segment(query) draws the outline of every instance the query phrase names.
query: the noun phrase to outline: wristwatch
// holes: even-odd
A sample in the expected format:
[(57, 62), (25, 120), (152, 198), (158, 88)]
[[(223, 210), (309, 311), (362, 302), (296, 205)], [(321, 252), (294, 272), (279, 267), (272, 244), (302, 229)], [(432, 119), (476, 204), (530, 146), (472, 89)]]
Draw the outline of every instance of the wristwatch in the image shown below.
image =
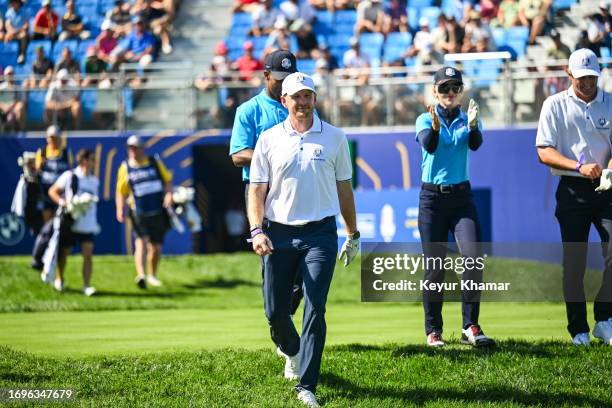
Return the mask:
[(352, 240), (359, 239), (360, 237), (360, 232), (358, 231), (356, 231), (351, 234), (348, 234), (347, 237)]

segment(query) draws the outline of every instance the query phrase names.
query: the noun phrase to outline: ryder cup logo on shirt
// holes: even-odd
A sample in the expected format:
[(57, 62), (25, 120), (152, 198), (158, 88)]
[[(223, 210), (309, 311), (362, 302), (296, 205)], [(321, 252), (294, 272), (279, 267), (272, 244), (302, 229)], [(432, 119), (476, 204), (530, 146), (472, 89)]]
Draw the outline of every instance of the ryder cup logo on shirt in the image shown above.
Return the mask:
[(326, 160), (322, 157), (322, 148), (318, 147), (316, 147), (313, 151), (313, 156), (311, 159), (311, 160), (316, 161), (324, 161)]
[(291, 68), (291, 62), (288, 58), (284, 58), (281, 62), (281, 66), (285, 69), (287, 69)]
[(316, 148), (314, 151), (315, 158), (316, 157), (320, 157), (322, 153), (322, 150), (320, 148)]
[(608, 122), (605, 117), (600, 117), (597, 122), (599, 126), (598, 127), (598, 128), (603, 129), (607, 129)]

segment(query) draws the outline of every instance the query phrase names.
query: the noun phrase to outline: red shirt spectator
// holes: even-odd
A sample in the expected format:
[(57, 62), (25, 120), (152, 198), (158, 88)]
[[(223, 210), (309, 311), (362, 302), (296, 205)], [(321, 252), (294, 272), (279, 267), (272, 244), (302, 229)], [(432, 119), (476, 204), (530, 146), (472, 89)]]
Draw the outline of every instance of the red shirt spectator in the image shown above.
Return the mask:
[(33, 39), (49, 39), (53, 40), (55, 38), (57, 29), (59, 22), (59, 17), (52, 9), (50, 0), (43, 0), (41, 9), (37, 13), (34, 19), (33, 26)]
[(111, 22), (106, 19), (102, 24), (102, 31), (96, 39), (96, 43), (98, 50), (98, 58), (99, 58), (106, 62), (110, 62), (111, 52), (114, 50), (118, 43), (118, 41), (113, 30), (113, 26)]
[(240, 78), (245, 81), (251, 80), (253, 72), (262, 71), (264, 68), (262, 62), (254, 57), (253, 54), (254, 44), (250, 41), (246, 41), (243, 47), (245, 54), (238, 59), (235, 64), (240, 74)]

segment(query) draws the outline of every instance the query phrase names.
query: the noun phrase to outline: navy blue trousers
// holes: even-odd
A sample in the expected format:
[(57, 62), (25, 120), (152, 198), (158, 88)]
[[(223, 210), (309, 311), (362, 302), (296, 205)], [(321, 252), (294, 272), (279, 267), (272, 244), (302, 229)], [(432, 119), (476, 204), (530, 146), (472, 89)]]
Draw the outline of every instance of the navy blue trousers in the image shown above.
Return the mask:
[[(453, 234), (457, 243), (461, 256), (476, 258), (483, 255), (480, 243), (480, 226), (471, 191), (467, 190), (448, 193), (444, 193), (422, 189), (420, 193), (418, 223), (424, 255), (426, 258), (437, 257), (444, 258), (447, 254), (447, 244), (449, 231)], [(443, 302), (443, 294), (436, 291), (423, 291), (423, 301), (425, 316), (425, 331), (427, 335), (433, 331), (441, 333), (443, 326), (442, 310)], [(479, 291), (462, 291), (462, 320), (464, 330), (473, 324), (478, 324), (480, 306)], [(445, 269), (426, 268), (424, 279), (438, 283), (444, 282)], [(466, 269), (462, 278), (477, 281), (482, 281), (482, 271), (472, 268)]]
[[(318, 381), (326, 334), (326, 324), (325, 317), (326, 303), (336, 261), (338, 242), (335, 217), (328, 217), (320, 222), (307, 224), (301, 227), (289, 226), (271, 222), (265, 229), (272, 242), (274, 249), (272, 254), (263, 257), (263, 288), (265, 312), (270, 326), (272, 341), (286, 354), (292, 356), (300, 353), (300, 381), (296, 388), (315, 392)], [(304, 309), (301, 339), (290, 316), (292, 309), (292, 295), (296, 274), (302, 274), (304, 298)]]
[(599, 184), (599, 179), (594, 182), (576, 177), (562, 177), (556, 192), (557, 205), (555, 214), (560, 226), (563, 244), (563, 286), (568, 324), (567, 329), (572, 337), (579, 333), (589, 332), (584, 287), (584, 280), (588, 247), (587, 245), (591, 224), (594, 225), (601, 239), (605, 266), (603, 274), (602, 284), (594, 302), (594, 313), (596, 321), (604, 321), (612, 317), (612, 247), (609, 243), (612, 232), (612, 190), (601, 192), (594, 191)]

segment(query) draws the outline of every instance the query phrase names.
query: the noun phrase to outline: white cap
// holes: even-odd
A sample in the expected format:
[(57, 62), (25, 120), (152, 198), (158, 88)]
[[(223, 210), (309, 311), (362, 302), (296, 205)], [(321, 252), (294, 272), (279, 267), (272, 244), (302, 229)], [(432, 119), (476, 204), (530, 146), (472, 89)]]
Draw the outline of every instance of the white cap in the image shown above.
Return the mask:
[(599, 4), (599, 8), (605, 10), (609, 10), (610, 6), (610, 0), (602, 0)]
[(56, 125), (52, 125), (48, 127), (46, 133), (47, 137), (55, 136), (56, 137), (60, 136), (61, 131), (59, 127)]
[(105, 31), (106, 30), (111, 29), (113, 28), (113, 24), (110, 20), (106, 19), (102, 22), (101, 26), (101, 30)]
[(306, 89), (311, 91), (316, 94), (314, 80), (308, 75), (300, 72), (296, 72), (287, 76), (284, 80), (282, 84), (282, 95), (293, 95), (302, 90)]
[(425, 26), (429, 27), (429, 19), (426, 17), (421, 17), (419, 20), (419, 26), (421, 27)]
[(67, 69), (63, 68), (64, 69), (60, 69), (57, 74), (57, 79), (62, 80), (68, 79), (70, 76), (70, 75)]
[(141, 139), (138, 135), (131, 135), (127, 140), (126, 144), (127, 146), (142, 147), (143, 145), (143, 143)]
[(575, 51), (570, 55), (568, 68), (571, 74), (574, 78), (580, 78), (586, 76), (595, 76), (599, 77), (601, 72), (595, 53), (589, 49), (583, 48)]

